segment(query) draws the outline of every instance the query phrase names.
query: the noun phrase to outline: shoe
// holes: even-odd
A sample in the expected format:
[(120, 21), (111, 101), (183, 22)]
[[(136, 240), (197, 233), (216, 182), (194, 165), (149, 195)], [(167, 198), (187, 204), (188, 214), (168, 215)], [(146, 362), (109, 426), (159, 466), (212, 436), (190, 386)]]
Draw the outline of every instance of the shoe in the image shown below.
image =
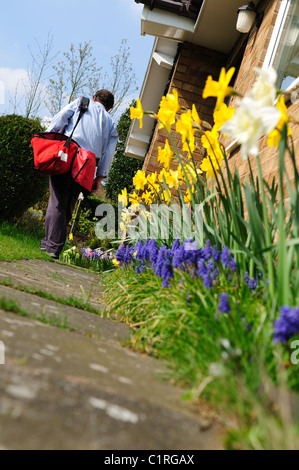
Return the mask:
[(57, 255), (54, 253), (49, 252), (46, 250), (44, 251), (51, 257), (56, 260), (60, 259), (59, 258), (59, 255)]

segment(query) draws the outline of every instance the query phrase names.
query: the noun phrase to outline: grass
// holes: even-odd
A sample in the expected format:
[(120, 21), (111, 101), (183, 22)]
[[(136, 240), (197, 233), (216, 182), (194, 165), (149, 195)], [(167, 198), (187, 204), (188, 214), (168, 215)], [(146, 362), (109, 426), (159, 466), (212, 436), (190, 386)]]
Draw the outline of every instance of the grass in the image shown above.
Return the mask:
[(61, 298), (48, 293), (41, 290), (19, 285), (13, 283), (10, 279), (6, 278), (7, 279), (0, 279), (0, 285), (7, 286), (5, 287), (10, 287), (19, 291), (38, 296), (38, 297), (57, 302), (58, 303), (69, 306), (86, 311), (97, 314), (102, 314), (99, 310), (91, 306), (89, 302), (89, 299), (84, 292), (82, 293), (83, 299), (78, 298), (73, 296), (69, 296), (68, 298)]
[(0, 297), (0, 309), (8, 312), (12, 312), (24, 317), (40, 321), (40, 322), (71, 331), (74, 331), (75, 329), (67, 325), (67, 318), (65, 317), (62, 319), (56, 316), (45, 315), (45, 312), (42, 312), (41, 315), (36, 315), (26, 311), (16, 303), (14, 299), (10, 299), (5, 297)]
[[(110, 318), (127, 323), (131, 328), (131, 347), (166, 361), (170, 365), (171, 378), (190, 390), (184, 396), (200, 406), (202, 398), (207, 400), (223, 420), (232, 417), (237, 426), (228, 429), (226, 449), (299, 449), (298, 433), (299, 419), (291, 410), (291, 395), (296, 396), (299, 390), (298, 366), (289, 364), (288, 351), (284, 351), (280, 344), (275, 345), (272, 341), (273, 315), (271, 304), (262, 287), (252, 294), (248, 287), (238, 281), (237, 272), (230, 281), (224, 274), (210, 291), (205, 289), (200, 280), (182, 272), (176, 273), (168, 288), (161, 288), (161, 280), (148, 269), (137, 276), (134, 268), (128, 267), (102, 276), (106, 294), (106, 313)], [(219, 313), (218, 300), (220, 291), (230, 292), (231, 313)]]
[(41, 229), (37, 229), (32, 231), (28, 231), (22, 228), (17, 227), (9, 223), (6, 222), (0, 225), (0, 260), (7, 261), (13, 261), (23, 259), (41, 259), (49, 261), (52, 261), (51, 258), (40, 250), (40, 240), (44, 235)]

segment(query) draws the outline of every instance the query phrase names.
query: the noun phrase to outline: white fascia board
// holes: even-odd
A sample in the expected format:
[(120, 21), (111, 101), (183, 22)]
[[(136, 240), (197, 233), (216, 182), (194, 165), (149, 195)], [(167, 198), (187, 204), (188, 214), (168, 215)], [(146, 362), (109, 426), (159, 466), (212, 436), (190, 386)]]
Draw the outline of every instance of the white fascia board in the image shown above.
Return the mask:
[(137, 159), (144, 160), (147, 152), (147, 147), (146, 149), (132, 145), (127, 145), (125, 155), (129, 157)]
[(169, 69), (172, 69), (174, 60), (174, 58), (165, 54), (157, 52), (154, 52), (153, 57), (153, 58), (157, 63), (159, 65)]
[[(156, 38), (154, 44), (147, 70), (140, 94), (140, 99), (143, 109), (147, 111), (151, 111), (157, 113), (169, 76), (169, 70), (173, 65), (177, 50), (178, 43), (173, 41), (167, 40), (160, 38)], [(148, 115), (144, 115), (143, 120), (143, 126), (140, 130), (139, 120), (135, 119), (132, 121), (125, 145), (125, 155), (131, 157), (140, 159), (144, 158), (148, 150), (150, 139), (152, 135), (156, 121)]]
[(178, 15), (172, 12), (169, 12), (156, 8), (152, 11), (149, 6), (145, 5), (143, 9), (141, 20), (141, 34), (146, 36), (146, 34), (169, 39), (173, 39), (179, 41), (184, 41), (187, 35), (194, 32), (194, 28), (195, 22), (191, 19)]

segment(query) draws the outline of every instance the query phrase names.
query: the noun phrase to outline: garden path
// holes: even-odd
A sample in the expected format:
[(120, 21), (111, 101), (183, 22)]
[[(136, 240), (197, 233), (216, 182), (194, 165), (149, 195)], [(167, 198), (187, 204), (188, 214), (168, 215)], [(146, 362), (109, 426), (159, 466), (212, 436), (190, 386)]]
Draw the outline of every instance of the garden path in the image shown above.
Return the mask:
[[(125, 344), (129, 336), (129, 329), (126, 325), (104, 318), (100, 315), (63, 304), (60, 299), (67, 299), (71, 296), (87, 302), (100, 312), (103, 306), (100, 276), (56, 262), (49, 262), (37, 260), (21, 260), (16, 262), (0, 262), (0, 338), (2, 349), (2, 365), (0, 349), (0, 449), (23, 450), (55, 449), (70, 450), (197, 450), (222, 449), (224, 432), (223, 428), (205, 405), (196, 406), (182, 400), (181, 396), (184, 391), (165, 379), (169, 372), (165, 364), (153, 358), (133, 351)], [(37, 295), (36, 290), (53, 296), (52, 300)]]

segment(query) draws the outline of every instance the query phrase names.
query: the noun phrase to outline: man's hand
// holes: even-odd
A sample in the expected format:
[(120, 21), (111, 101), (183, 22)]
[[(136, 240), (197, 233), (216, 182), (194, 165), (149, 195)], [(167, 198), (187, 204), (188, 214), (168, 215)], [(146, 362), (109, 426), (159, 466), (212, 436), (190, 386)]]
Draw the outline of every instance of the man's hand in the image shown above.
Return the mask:
[(96, 177), (94, 180), (91, 192), (95, 192), (99, 190), (100, 185), (104, 178), (103, 176), (98, 176), (100, 177)]

